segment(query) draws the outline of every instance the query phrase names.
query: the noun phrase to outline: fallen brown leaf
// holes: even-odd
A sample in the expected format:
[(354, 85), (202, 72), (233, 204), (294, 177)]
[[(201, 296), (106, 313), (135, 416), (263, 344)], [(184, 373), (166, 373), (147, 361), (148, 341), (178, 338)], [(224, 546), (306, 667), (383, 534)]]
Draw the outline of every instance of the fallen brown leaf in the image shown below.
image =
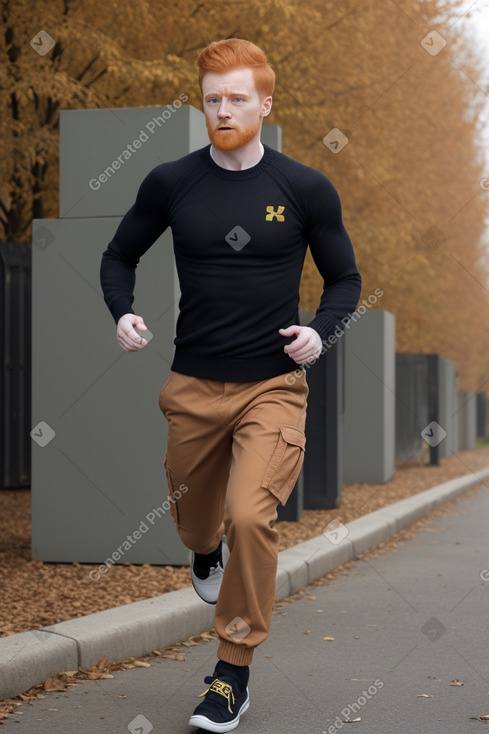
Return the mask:
[(44, 689), (47, 691), (66, 691), (67, 687), (66, 681), (63, 677), (59, 676), (52, 676), (48, 677), (44, 683)]

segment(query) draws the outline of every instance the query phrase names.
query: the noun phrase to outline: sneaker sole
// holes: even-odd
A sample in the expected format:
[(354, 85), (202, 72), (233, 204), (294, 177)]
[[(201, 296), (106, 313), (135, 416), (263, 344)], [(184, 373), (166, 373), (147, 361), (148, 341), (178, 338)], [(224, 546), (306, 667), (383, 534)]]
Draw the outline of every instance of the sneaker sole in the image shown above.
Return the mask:
[(217, 734), (231, 731), (237, 728), (239, 724), (240, 718), (248, 709), (250, 704), (250, 699), (249, 692), (247, 689), (247, 697), (236, 716), (232, 721), (219, 723), (212, 721), (206, 717), (201, 715), (194, 715), (189, 718), (189, 726), (194, 726), (206, 731), (217, 733)]

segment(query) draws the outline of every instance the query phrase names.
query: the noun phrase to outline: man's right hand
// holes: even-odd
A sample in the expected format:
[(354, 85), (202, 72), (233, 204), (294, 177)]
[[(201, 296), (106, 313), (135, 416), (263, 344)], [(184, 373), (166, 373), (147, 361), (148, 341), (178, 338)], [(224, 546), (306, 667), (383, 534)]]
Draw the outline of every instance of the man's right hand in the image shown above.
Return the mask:
[(122, 316), (117, 323), (117, 340), (122, 349), (129, 352), (137, 351), (147, 346), (148, 341), (138, 334), (135, 330), (136, 328), (142, 331), (148, 330), (144, 322), (143, 318), (131, 313), (129, 313)]

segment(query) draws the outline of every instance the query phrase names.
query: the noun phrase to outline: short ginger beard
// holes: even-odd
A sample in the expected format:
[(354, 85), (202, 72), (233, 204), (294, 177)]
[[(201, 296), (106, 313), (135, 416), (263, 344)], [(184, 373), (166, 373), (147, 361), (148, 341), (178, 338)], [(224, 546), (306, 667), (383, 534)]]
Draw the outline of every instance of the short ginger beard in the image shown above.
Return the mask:
[[(251, 140), (256, 134), (260, 128), (261, 118), (256, 123), (244, 129), (238, 128), (234, 128), (231, 130), (220, 130), (215, 127), (206, 119), (206, 125), (209, 137), (214, 147), (219, 150), (224, 151), (230, 151), (235, 150), (243, 146)], [(219, 125), (225, 125), (225, 123), (219, 123)]]

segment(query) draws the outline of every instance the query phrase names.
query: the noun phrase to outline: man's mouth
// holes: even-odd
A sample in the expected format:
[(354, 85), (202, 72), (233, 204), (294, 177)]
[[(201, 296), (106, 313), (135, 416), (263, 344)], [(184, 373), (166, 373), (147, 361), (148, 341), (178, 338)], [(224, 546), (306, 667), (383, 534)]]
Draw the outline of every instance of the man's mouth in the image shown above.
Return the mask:
[(233, 128), (229, 126), (222, 126), (217, 128), (219, 130), (232, 130)]

